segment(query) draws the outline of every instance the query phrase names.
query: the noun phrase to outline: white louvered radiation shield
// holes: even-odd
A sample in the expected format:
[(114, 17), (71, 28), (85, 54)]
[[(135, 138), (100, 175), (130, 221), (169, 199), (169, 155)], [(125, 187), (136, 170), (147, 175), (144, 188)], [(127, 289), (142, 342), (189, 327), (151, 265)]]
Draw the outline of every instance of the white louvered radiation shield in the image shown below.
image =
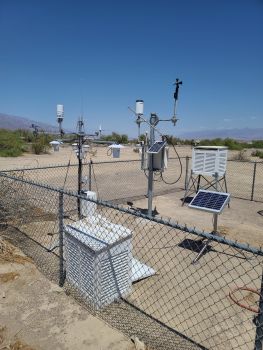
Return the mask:
[(201, 146), (193, 148), (192, 154), (192, 170), (193, 174), (200, 175), (205, 175), (214, 176), (217, 172), (219, 176), (224, 176), (226, 171), (227, 159), (227, 147), (221, 146)]

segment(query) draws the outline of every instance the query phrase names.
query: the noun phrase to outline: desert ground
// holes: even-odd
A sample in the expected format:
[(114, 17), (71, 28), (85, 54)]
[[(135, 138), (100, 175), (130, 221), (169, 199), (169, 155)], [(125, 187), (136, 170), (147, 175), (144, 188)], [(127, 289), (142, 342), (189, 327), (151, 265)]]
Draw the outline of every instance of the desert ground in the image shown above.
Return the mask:
[[(227, 299), (228, 292), (237, 285), (248, 285), (256, 289), (260, 288), (261, 260), (250, 256), (245, 257), (234, 249), (211, 242), (211, 251), (203, 256), (198, 265), (190, 265), (197, 253), (179, 246), (186, 238), (195, 241), (198, 237), (178, 231), (169, 231), (163, 236), (154, 224), (143, 222), (138, 219), (121, 217), (120, 221), (134, 231), (134, 254), (142, 261), (155, 269), (158, 273), (152, 277), (134, 285), (133, 291), (128, 300), (133, 304), (175, 329), (203, 344), (216, 349), (237, 349), (252, 350), (255, 330), (250, 312), (241, 310)], [(257, 247), (262, 246), (263, 203), (235, 198), (231, 198), (230, 207), (226, 207), (219, 217), (219, 234), (229, 239)], [(145, 196), (147, 187), (144, 174), (138, 175), (133, 164), (124, 168), (113, 163), (95, 171), (98, 188), (106, 200), (115, 200), (126, 207), (127, 200), (132, 192), (134, 206), (147, 209), (147, 200)], [(152, 203), (161, 217), (209, 232), (212, 232), (212, 215), (188, 208), (186, 204), (182, 206), (184, 180), (181, 180), (180, 186), (169, 191), (168, 185), (162, 193), (163, 187), (157, 182), (154, 187), (156, 195)], [(17, 158), (0, 158), (0, 169), (26, 168), (56, 164), (65, 164), (70, 160), (75, 163), (76, 157), (68, 146), (64, 146), (58, 152), (37, 156), (28, 154)], [(51, 222), (26, 223), (20, 228), (29, 236), (38, 241), (38, 232), (46, 230), (55, 223)], [(61, 185), (60, 173), (42, 172), (37, 174), (37, 181), (57, 186)], [(97, 147), (91, 156), (93, 162), (114, 161), (107, 153), (107, 147)], [(243, 184), (245, 192), (250, 180), (245, 170), (235, 173), (235, 177), (230, 180), (230, 190), (237, 181)], [(139, 155), (126, 147), (121, 154), (121, 160), (139, 160)], [(76, 173), (72, 171), (67, 177), (66, 189), (74, 189)], [(191, 156), (191, 149), (187, 147), (178, 147), (180, 157)], [(241, 296), (255, 305), (258, 301), (255, 295), (246, 294)], [(12, 293), (16, 293), (11, 286), (19, 282), (19, 277), (3, 286), (9, 285)], [(119, 340), (114, 344), (104, 344), (105, 349), (114, 349)], [(241, 332), (240, 344), (232, 334), (236, 332)], [(21, 337), (24, 341), (35, 346), (39, 344), (32, 343), (29, 335), (29, 339)], [(38, 280), (44, 279), (38, 271), (34, 270)], [(121, 340), (126, 348), (131, 345), (126, 340)], [(46, 237), (44, 243), (50, 245), (50, 237)], [(50, 301), (45, 301), (42, 309), (48, 306)], [(212, 322), (215, 326), (212, 331), (208, 325)], [(230, 152), (229, 157), (234, 157), (236, 152)], [(54, 295), (48, 290), (44, 289), (48, 295)], [(195, 311), (202, 306), (202, 312)], [(73, 300), (64, 302), (71, 305)], [(16, 326), (2, 324), (11, 328)], [(21, 270), (9, 270), (16, 273)], [(170, 174), (175, 170), (169, 168)], [(120, 187), (118, 194), (115, 190)], [(42, 201), (42, 208), (46, 204)], [(103, 322), (98, 327), (103, 327)], [(261, 182), (258, 187), (262, 188)], [(44, 239), (42, 234), (41, 243)]]
[[(75, 154), (70, 145), (65, 145), (60, 146), (59, 152), (54, 152), (51, 148), (48, 154), (37, 155), (29, 153), (25, 153), (25, 154), (19, 157), (0, 157), (0, 170), (9, 169), (29, 167), (45, 166), (53, 164), (65, 164), (70, 160), (77, 162), (77, 159)], [(91, 147), (91, 152), (88, 154), (87, 159), (92, 159), (95, 161), (114, 161), (111, 154), (108, 151), (108, 146), (96, 145)], [(138, 153), (133, 152), (133, 146), (127, 146), (121, 150), (120, 160), (130, 160), (141, 159)], [(184, 146), (180, 145), (175, 147), (181, 157), (190, 156), (192, 155), (192, 148), (189, 146)], [(256, 160), (251, 155), (253, 149), (249, 149), (244, 152), (246, 160)], [(232, 159), (236, 157), (239, 152), (237, 151), (229, 151), (228, 159)], [(172, 157), (174, 154), (173, 149), (171, 147), (169, 153)]]
[[(121, 157), (117, 161), (135, 160), (137, 163), (110, 163), (116, 161), (107, 153), (108, 147), (99, 146), (92, 149), (93, 154), (88, 154), (86, 161), (93, 160), (96, 177), (96, 185), (93, 190), (98, 190), (98, 199), (111, 200), (124, 205), (131, 195), (135, 198), (133, 205), (142, 208), (147, 208), (147, 180), (140, 168), (140, 155), (133, 152), (132, 146), (121, 150)], [(225, 208), (218, 221), (220, 233), (230, 239), (256, 246), (263, 246), (262, 228), (263, 218), (261, 214), (263, 209), (262, 201), (251, 201), (232, 197), (229, 208)], [(174, 186), (164, 185), (158, 181), (154, 183), (154, 192), (153, 209), (156, 205), (160, 217), (169, 218), (207, 232), (212, 232), (212, 215), (205, 212), (200, 212), (181, 205), (185, 192), (179, 189), (184, 187), (183, 175), (179, 183)], [(70, 146), (63, 146), (58, 153), (51, 150), (49, 154), (39, 155), (28, 154), (15, 158), (0, 158), (0, 170), (9, 169), (38, 167), (62, 164), (67, 164), (70, 160), (72, 164), (77, 162), (76, 156)], [(235, 163), (229, 162), (230, 174), (228, 181), (228, 190), (234, 197), (238, 197), (240, 192), (250, 199), (251, 183), (251, 175), (252, 165), (245, 163)], [(52, 169), (34, 172), (34, 177), (28, 179), (59, 187), (64, 180), (65, 173), (56, 172)], [(69, 169), (65, 189), (76, 189), (76, 170)], [(164, 175), (169, 180), (175, 178), (178, 171), (178, 164), (171, 163)], [(255, 197), (261, 199), (263, 188), (263, 174), (258, 173)], [(177, 151), (181, 157), (191, 156), (191, 147), (178, 146)], [(238, 151), (230, 151), (227, 159), (232, 159), (237, 155)], [(102, 166), (96, 168), (96, 163), (111, 162)], [(247, 159), (256, 159), (250, 157), (251, 150), (247, 150)], [(170, 156), (175, 156), (172, 149)]]
[(122, 334), (108, 326), (100, 320), (94, 317), (74, 300), (65, 294), (63, 290), (43, 276), (35, 266), (32, 261), (24, 256), (21, 251), (9, 244), (4, 243), (0, 241), (2, 249), (0, 257), (0, 348), (4, 350), (45, 350), (49, 349), (60, 350), (80, 349), (103, 350), (130, 350), (134, 349), (132, 342)]

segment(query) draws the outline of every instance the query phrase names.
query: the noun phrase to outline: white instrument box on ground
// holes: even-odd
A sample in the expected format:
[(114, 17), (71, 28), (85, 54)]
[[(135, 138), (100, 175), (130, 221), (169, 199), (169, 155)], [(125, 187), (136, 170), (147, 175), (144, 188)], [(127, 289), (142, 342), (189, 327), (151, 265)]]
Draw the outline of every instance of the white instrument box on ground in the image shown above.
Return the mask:
[(67, 280), (82, 293), (93, 306), (97, 309), (107, 305), (121, 297), (128, 295), (131, 291), (132, 279), (132, 241), (131, 243), (132, 234), (131, 230), (120, 225), (114, 224), (105, 219), (98, 214), (96, 217), (83, 219), (76, 222), (71, 225), (66, 225), (64, 229), (65, 239), (66, 275)]

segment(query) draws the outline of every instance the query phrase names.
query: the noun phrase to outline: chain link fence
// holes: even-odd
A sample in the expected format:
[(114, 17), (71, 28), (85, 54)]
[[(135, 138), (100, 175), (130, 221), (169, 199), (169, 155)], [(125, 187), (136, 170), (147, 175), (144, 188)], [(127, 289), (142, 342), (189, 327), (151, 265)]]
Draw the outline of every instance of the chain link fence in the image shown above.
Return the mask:
[[(76, 298), (93, 313), (130, 336), (135, 334), (153, 349), (224, 349), (262, 350), (263, 328), (263, 293), (262, 276), (263, 250), (241, 244), (173, 222), (157, 218), (149, 218), (138, 212), (115, 206), (108, 202), (96, 201), (78, 196), (74, 193), (44, 184), (32, 181), (26, 172), (0, 173), (0, 235), (22, 249), (48, 277), (64, 287), (68, 293)], [(208, 240), (208, 246), (197, 265), (192, 263), (194, 259)], [(46, 169), (38, 170), (39, 179), (45, 178)], [(60, 168), (54, 168), (55, 175), (58, 180)], [(76, 166), (69, 170), (73, 177)], [(59, 185), (63, 187), (63, 180)]]
[[(82, 189), (96, 191), (99, 199), (107, 201), (113, 201), (116, 203), (121, 203), (127, 200), (145, 197), (147, 194), (147, 172), (141, 171), (141, 164), (139, 160), (124, 161), (88, 162), (83, 164)], [(239, 161), (228, 160), (226, 177), (227, 189), (232, 197), (249, 200), (263, 202), (263, 162)], [(52, 186), (71, 191), (77, 192), (78, 164), (66, 164), (53, 166), (13, 170), (5, 171), (5, 173), (13, 174), (29, 181), (37, 181)], [(156, 171), (154, 178), (154, 196), (185, 190), (187, 181), (190, 175), (191, 163), (191, 157), (181, 158), (182, 172), (178, 158), (173, 158), (169, 159), (169, 165), (162, 175)]]

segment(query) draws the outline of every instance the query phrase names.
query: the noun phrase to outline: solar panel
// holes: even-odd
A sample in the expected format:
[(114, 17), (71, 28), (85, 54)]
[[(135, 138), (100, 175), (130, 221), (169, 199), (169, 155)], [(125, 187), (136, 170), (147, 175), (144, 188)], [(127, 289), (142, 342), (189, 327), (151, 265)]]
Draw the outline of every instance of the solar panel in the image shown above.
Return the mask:
[(230, 193), (216, 192), (203, 190), (199, 190), (195, 197), (192, 200), (189, 205), (190, 208), (192, 208), (206, 211), (214, 213), (220, 214), (225, 206), (228, 202), (230, 198)]
[(155, 154), (159, 153), (164, 146), (165, 146), (166, 142), (164, 141), (156, 141), (149, 149), (147, 152), (148, 153)]

